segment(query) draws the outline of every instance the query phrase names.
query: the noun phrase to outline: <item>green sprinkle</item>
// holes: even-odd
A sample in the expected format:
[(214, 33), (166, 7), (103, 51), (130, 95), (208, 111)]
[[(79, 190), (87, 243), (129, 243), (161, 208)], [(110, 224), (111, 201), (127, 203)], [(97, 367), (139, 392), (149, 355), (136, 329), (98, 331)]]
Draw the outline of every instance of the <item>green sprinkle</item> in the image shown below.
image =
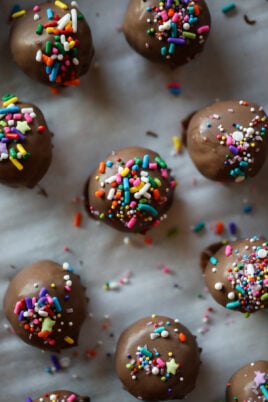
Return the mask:
[(8, 100), (13, 98), (14, 97), (16, 96), (12, 94), (5, 94), (2, 98), (2, 100), (3, 102), (8, 101)]
[(45, 45), (45, 53), (48, 55), (50, 55), (52, 51), (52, 43), (51, 41), (47, 41)]
[(197, 233), (204, 229), (205, 228), (205, 224), (204, 221), (201, 221), (195, 225), (193, 229), (194, 232)]
[(158, 155), (157, 157), (156, 155), (155, 160), (160, 167), (162, 168), (166, 168), (167, 166), (167, 165), (163, 159), (161, 159)]
[(183, 37), (190, 39), (196, 39), (196, 34), (191, 32), (183, 31), (182, 36), (183, 34)]
[(37, 33), (35, 34), (41, 35), (43, 31), (43, 25), (42, 24), (38, 24), (35, 31)]

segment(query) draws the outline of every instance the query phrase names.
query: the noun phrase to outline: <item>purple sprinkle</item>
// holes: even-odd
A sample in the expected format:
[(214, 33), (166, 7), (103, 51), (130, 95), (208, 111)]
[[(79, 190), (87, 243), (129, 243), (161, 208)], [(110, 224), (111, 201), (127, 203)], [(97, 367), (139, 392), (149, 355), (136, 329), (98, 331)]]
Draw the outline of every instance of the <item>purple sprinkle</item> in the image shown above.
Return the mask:
[(1, 142), (0, 143), (0, 154), (3, 153), (8, 153), (7, 148), (5, 143)]
[(23, 140), (27, 139), (26, 138), (21, 132), (22, 131), (20, 131), (14, 127), (12, 127), (11, 130), (12, 133), (14, 133), (18, 134), (20, 139)]
[(45, 296), (46, 296), (47, 292), (48, 293), (46, 288), (44, 287), (40, 290), (39, 295), (40, 299), (41, 298)]
[(26, 397), (25, 402), (33, 402), (32, 398), (28, 397)]
[(239, 151), (235, 146), (231, 145), (230, 144), (229, 149), (232, 153), (236, 155), (239, 154)]
[(21, 310), (19, 314), (19, 318), (18, 316), (19, 321), (24, 321), (25, 317), (24, 319), (24, 310)]
[(229, 229), (231, 234), (234, 235), (236, 234), (237, 230), (236, 224), (234, 222), (230, 222), (229, 225)]
[(186, 40), (183, 38), (176, 38), (170, 37), (167, 39), (169, 43), (181, 44), (185, 44)]
[(166, 5), (167, 7), (171, 7), (173, 2), (173, 0), (167, 0), (167, 4)]
[(9, 141), (9, 139), (5, 137), (4, 136), (1, 140), (2, 143), (8, 143)]
[(27, 307), (27, 309), (33, 309), (32, 300), (30, 297), (25, 297), (25, 303)]
[(53, 364), (53, 366), (54, 366), (56, 370), (60, 370), (61, 368), (61, 367), (58, 357), (55, 355), (51, 355), (51, 360)]

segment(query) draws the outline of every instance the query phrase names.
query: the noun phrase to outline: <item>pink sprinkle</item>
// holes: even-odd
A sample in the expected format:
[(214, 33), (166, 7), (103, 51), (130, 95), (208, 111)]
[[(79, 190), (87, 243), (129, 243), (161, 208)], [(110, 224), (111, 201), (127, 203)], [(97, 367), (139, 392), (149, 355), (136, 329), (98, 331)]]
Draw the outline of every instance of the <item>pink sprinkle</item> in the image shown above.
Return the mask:
[(22, 118), (22, 114), (20, 113), (15, 113), (14, 115), (13, 113), (13, 118), (16, 120), (20, 120)]
[(263, 281), (265, 285), (268, 285), (268, 277), (267, 279), (263, 279), (265, 280)]
[(126, 163), (126, 167), (131, 168), (129, 167), (133, 166), (134, 162), (134, 160), (128, 160)]
[(33, 12), (37, 12), (40, 11), (40, 6), (39, 5), (35, 5), (33, 8)]
[(179, 14), (178, 13), (174, 13), (173, 17), (172, 18), (172, 22), (177, 22), (179, 19)]
[(210, 27), (207, 25), (203, 25), (205, 26), (202, 26), (197, 29), (197, 33), (200, 34), (204, 33), (205, 32), (209, 31)]
[(46, 340), (49, 344), (50, 345), (55, 345), (56, 341), (54, 339), (48, 338)]
[(171, 272), (169, 268), (168, 267), (164, 267), (162, 270), (162, 272), (166, 273), (170, 273)]
[(76, 400), (76, 396), (77, 395), (73, 394), (71, 395), (67, 398), (67, 402), (74, 402)]
[(122, 179), (121, 175), (118, 173), (116, 175), (116, 181), (117, 183), (121, 183)]
[(153, 162), (149, 163), (149, 169), (155, 170), (156, 168), (157, 170), (157, 163), (156, 162)]
[(139, 186), (141, 182), (142, 181), (138, 178), (133, 181), (134, 186)]
[(132, 217), (127, 224), (128, 229), (129, 228), (133, 228), (133, 227), (135, 224), (137, 219), (135, 218), (137, 217)]
[(47, 295), (47, 300), (49, 304), (54, 304), (52, 297), (49, 295)]
[(64, 247), (64, 251), (66, 252), (70, 251), (69, 247), (65, 246)]
[(29, 113), (25, 113), (24, 116), (25, 120), (29, 123), (31, 123), (33, 120)]
[(135, 201), (131, 201), (130, 206), (131, 208), (135, 208), (137, 204), (137, 202)]
[(161, 174), (163, 178), (168, 178), (168, 170), (163, 168), (161, 170)]
[(18, 301), (15, 306), (14, 311), (14, 313), (18, 315), (20, 313), (21, 307), (21, 303), (22, 302)]
[(66, 291), (71, 291), (71, 287), (67, 285), (65, 285), (64, 288)]
[(157, 365), (158, 368), (162, 368), (165, 367), (166, 363), (160, 358), (158, 358), (156, 359)]
[(162, 11), (161, 10), (160, 14), (163, 20), (163, 21), (167, 21), (168, 20), (168, 16), (166, 10)]
[(4, 127), (3, 129), (6, 134), (11, 132), (11, 131), (10, 127)]
[(231, 136), (227, 135), (227, 138), (226, 143), (228, 146), (233, 144), (233, 140)]
[(225, 249), (225, 254), (227, 257), (231, 255), (232, 253), (232, 247), (229, 245), (227, 245)]
[(13, 114), (9, 113), (5, 116), (5, 120), (7, 121), (12, 119), (12, 115)]

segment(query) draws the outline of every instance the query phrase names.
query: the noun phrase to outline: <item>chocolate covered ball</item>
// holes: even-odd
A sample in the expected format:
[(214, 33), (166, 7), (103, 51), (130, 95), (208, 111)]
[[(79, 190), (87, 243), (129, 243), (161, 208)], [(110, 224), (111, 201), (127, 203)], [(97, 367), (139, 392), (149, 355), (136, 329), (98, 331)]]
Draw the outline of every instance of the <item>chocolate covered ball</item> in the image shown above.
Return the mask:
[(86, 396), (80, 396), (77, 394), (70, 391), (64, 390), (57, 390), (55, 391), (47, 392), (42, 395), (39, 397), (34, 399), (30, 398), (31, 397), (26, 398), (25, 402), (77, 402), (90, 402), (90, 398)]
[(2, 96), (2, 105), (0, 108), (0, 183), (14, 187), (27, 187), (32, 188), (39, 182), (46, 173), (51, 163), (52, 155), (51, 133), (48, 128), (44, 117), (40, 109), (36, 106), (30, 103), (19, 101), (18, 97), (11, 94)]
[(62, 86), (77, 85), (79, 82), (79, 77), (87, 73), (94, 55), (94, 49), (90, 29), (83, 15), (75, 5), (69, 5), (59, 1), (43, 3), (35, 6), (32, 9), (19, 11), (22, 15), (14, 19), (10, 34), (10, 47), (13, 58), (16, 63), (27, 75), (36, 80), (52, 86)]
[(154, 316), (144, 318), (135, 322), (122, 332), (117, 344), (115, 356), (115, 360), (116, 372), (124, 387), (128, 392), (140, 400), (151, 401), (158, 401), (178, 399), (182, 399), (194, 389), (199, 370), (200, 362), (200, 351), (195, 338), (188, 329), (176, 320), (163, 316)]
[(206, 284), (213, 298), (221, 305), (228, 309), (243, 312), (246, 316), (259, 310), (268, 308), (268, 243), (265, 239), (255, 236), (251, 238), (227, 242), (226, 244), (218, 243), (211, 246), (202, 252), (201, 257), (201, 266), (204, 272), (204, 276)]
[(209, 179), (224, 182), (239, 182), (243, 181), (249, 177), (255, 176), (260, 170), (265, 162), (267, 150), (268, 138), (267, 134), (268, 126), (267, 116), (262, 107), (247, 101), (228, 100), (214, 103), (195, 113), (190, 120), (187, 131), (186, 138), (187, 145), (190, 157), (201, 174)]
[(78, 276), (73, 273), (73, 269), (66, 262), (61, 266), (54, 262), (48, 260), (44, 260), (32, 264), (24, 268), (13, 277), (6, 292), (4, 299), (4, 311), (6, 316), (15, 332), (22, 340), (30, 345), (41, 349), (58, 351), (77, 345), (81, 326), (87, 315), (87, 299), (85, 293), (85, 289), (82, 285)]
[(161, 1), (155, 0), (131, 0), (126, 12), (123, 23), (123, 31), (128, 42), (133, 49), (140, 54), (151, 61), (169, 64), (173, 66), (179, 66), (186, 63), (202, 51), (210, 30), (210, 14), (207, 6), (204, 0), (187, 0), (179, 2), (172, 0)]
[(246, 401), (251, 402), (264, 402), (268, 400), (268, 361), (263, 360), (259, 360), (245, 365), (235, 372), (230, 379), (227, 385), (226, 390), (226, 402), (234, 402), (232, 401), (242, 402)]
[(90, 216), (100, 220), (120, 231), (145, 233), (149, 228), (158, 224), (166, 217), (166, 214), (172, 202), (175, 183), (174, 179), (170, 175), (170, 170), (164, 160), (155, 152), (151, 150), (139, 147), (129, 147), (113, 152), (100, 162), (99, 165), (89, 178), (85, 188), (85, 201), (86, 209)]

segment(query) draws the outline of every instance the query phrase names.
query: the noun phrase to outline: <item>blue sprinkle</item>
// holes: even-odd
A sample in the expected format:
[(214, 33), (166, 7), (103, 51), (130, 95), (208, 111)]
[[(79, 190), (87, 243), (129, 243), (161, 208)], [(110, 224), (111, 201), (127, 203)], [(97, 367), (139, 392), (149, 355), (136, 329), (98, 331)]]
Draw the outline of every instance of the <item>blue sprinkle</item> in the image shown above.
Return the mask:
[(244, 207), (243, 210), (244, 213), (248, 213), (252, 212), (253, 208), (253, 206), (252, 205), (248, 205)]

